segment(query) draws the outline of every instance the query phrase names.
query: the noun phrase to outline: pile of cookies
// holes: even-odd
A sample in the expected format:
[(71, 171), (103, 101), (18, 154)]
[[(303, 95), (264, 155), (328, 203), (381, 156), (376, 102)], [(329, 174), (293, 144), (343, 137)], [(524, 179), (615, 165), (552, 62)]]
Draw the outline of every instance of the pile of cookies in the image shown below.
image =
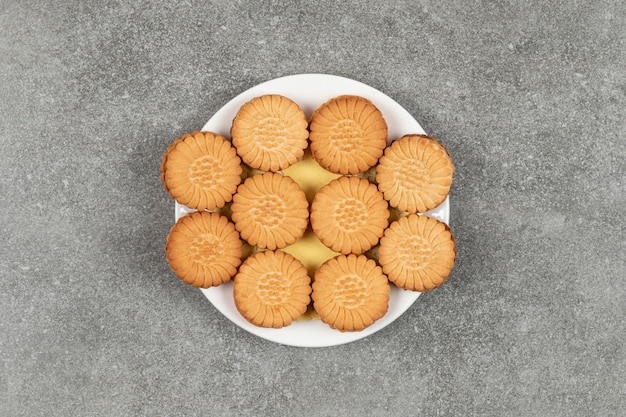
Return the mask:
[[(319, 106), (308, 120), (297, 103), (282, 95), (263, 95), (243, 104), (232, 123), (230, 140), (213, 132), (193, 132), (176, 139), (165, 152), (161, 166), (161, 176), (165, 189), (174, 200), (196, 211), (179, 218), (166, 239), (166, 258), (177, 277), (196, 287), (208, 288), (233, 280), (234, 303), (242, 316), (254, 325), (277, 328), (289, 325), (305, 313), (311, 304), (323, 322), (340, 331), (360, 331), (385, 315), (388, 310), (390, 283), (403, 289), (424, 292), (440, 286), (451, 273), (456, 255), (454, 239), (446, 223), (421, 214), (438, 206), (446, 199), (452, 184), (454, 166), (444, 146), (432, 137), (411, 133), (388, 143), (388, 126), (380, 110), (367, 98), (347, 95), (336, 97)], [(295, 180), (282, 172), (302, 160), (307, 147), (316, 163), (338, 176), (319, 189), (311, 202)], [(296, 242), (304, 235), (309, 227), (322, 243), (338, 254), (319, 266), (311, 277), (300, 260), (283, 250)]]

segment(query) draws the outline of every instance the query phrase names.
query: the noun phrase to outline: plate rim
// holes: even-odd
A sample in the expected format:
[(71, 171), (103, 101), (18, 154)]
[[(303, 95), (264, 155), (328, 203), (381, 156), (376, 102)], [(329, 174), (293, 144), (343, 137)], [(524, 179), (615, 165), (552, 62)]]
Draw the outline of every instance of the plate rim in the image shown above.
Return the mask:
[[(220, 299), (225, 291), (232, 293), (232, 281), (216, 287), (200, 289), (209, 302), (223, 315), (240, 328), (263, 339), (288, 346), (310, 348), (338, 346), (360, 340), (377, 332), (391, 324), (406, 312), (417, 300), (421, 294), (420, 292), (403, 290), (392, 285), (392, 293), (404, 295), (403, 305), (396, 309), (391, 316), (389, 310), (387, 314), (367, 328), (358, 332), (340, 332), (331, 328), (319, 320), (296, 322), (282, 329), (272, 329), (255, 326), (246, 320), (235, 310), (233, 315), (232, 306), (224, 306)], [(404, 118), (408, 118), (418, 128), (409, 133), (426, 133), (419, 122), (402, 106), (383, 92), (360, 81), (332, 74), (314, 73), (303, 73), (283, 76), (262, 82), (242, 91), (219, 108), (202, 127), (201, 131), (212, 131), (230, 138), (230, 131), (225, 131), (224, 117), (240, 107), (244, 103), (259, 95), (271, 93), (263, 91), (269, 87), (279, 90), (276, 85), (304, 82), (312, 84), (321, 82), (349, 86), (348, 90), (363, 89), (377, 97), (373, 99), (366, 94), (362, 94), (380, 108), (387, 120), (384, 109), (388, 106), (395, 107), (394, 111), (401, 111)], [(328, 340), (321, 338), (305, 341), (285, 335), (285, 330), (289, 333), (293, 333), (293, 326), (305, 328), (312, 323), (324, 325), (333, 336)], [(445, 201), (433, 210), (422, 214), (430, 215), (449, 224), (449, 194)], [(175, 220), (190, 212), (195, 211), (175, 201)], [(352, 94), (348, 92), (336, 92), (328, 98), (344, 94)], [(283, 94), (296, 102), (307, 112), (298, 100)], [(321, 104), (326, 100), (320, 99), (317, 105)], [(389, 142), (396, 139), (389, 135)], [(216, 128), (221, 122), (223, 126)], [(383, 107), (382, 101), (386, 102)]]

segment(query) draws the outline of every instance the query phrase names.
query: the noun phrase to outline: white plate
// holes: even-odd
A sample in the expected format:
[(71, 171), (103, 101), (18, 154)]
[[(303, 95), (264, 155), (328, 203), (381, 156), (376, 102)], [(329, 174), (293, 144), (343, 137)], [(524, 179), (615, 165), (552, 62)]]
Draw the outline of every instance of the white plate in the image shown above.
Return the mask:
[[(394, 140), (408, 133), (424, 134), (422, 127), (405, 109), (388, 96), (377, 90), (360, 82), (337, 76), (321, 74), (299, 74), (271, 80), (253, 87), (234, 98), (213, 115), (202, 129), (230, 137), (231, 122), (242, 105), (253, 98), (265, 94), (280, 94), (290, 98), (300, 105), (308, 118), (314, 109), (329, 99), (346, 94), (362, 96), (372, 101), (381, 111), (388, 125), (389, 138)], [(281, 344), (302, 347), (324, 347), (344, 344), (358, 340), (374, 333), (390, 324), (401, 315), (416, 301), (421, 293), (402, 290), (392, 285), (390, 295), (389, 310), (386, 315), (361, 332), (340, 332), (317, 320), (298, 322), (282, 329), (269, 329), (257, 327), (251, 324), (240, 315), (234, 304), (232, 282), (215, 287), (201, 290), (215, 308), (240, 327), (257, 336)], [(447, 198), (441, 205), (425, 214), (449, 223), (449, 202)], [(176, 220), (191, 211), (185, 206), (176, 203), (175, 212)]]

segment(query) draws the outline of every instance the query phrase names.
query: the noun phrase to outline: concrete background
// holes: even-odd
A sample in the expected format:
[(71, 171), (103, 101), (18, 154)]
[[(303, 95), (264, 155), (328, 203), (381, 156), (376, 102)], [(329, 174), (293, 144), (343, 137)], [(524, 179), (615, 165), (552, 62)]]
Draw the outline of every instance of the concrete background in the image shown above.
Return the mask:
[[(620, 1), (389, 1), (383, 2), (197, 1), (168, 2), (68, 1), (50, 2), (6, 0), (0, 2), (0, 416), (182, 416), (365, 416), (626, 416), (626, 121), (626, 10)], [(174, 137), (201, 127), (227, 100), (258, 83), (281, 76), (309, 72), (336, 74), (362, 81), (394, 98), (418, 119), (426, 131), (446, 143), (458, 167), (451, 197), (451, 226), (458, 243), (458, 264), (445, 286), (423, 296), (395, 323), (362, 341), (326, 349), (292, 348), (265, 341), (236, 327), (213, 308), (201, 292), (179, 282), (170, 271), (163, 254), (164, 239), (173, 220), (172, 202), (163, 191), (157, 174), (161, 156)]]

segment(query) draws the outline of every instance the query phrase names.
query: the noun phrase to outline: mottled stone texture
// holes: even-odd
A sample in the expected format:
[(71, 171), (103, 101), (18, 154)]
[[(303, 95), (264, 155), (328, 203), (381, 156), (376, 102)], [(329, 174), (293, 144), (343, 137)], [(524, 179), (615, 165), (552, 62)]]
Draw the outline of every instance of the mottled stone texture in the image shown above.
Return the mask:
[[(0, 416), (133, 416), (137, 415), (292, 416), (622, 416), (626, 415), (626, 11), (621, 1), (428, 1), (206, 1), (156, 2), (3, 0), (0, 9)], [(392, 325), (361, 341), (326, 349), (292, 348), (268, 342), (238, 328), (216, 311), (200, 292), (175, 279), (164, 258), (163, 244), (175, 213), (158, 177), (160, 158), (170, 141), (184, 132), (199, 128), (230, 98), (260, 82), (285, 75), (309, 72), (337, 74), (365, 82), (394, 98), (448, 147), (457, 167), (451, 198), (451, 226), (458, 243), (458, 264), (447, 283), (422, 297)]]

